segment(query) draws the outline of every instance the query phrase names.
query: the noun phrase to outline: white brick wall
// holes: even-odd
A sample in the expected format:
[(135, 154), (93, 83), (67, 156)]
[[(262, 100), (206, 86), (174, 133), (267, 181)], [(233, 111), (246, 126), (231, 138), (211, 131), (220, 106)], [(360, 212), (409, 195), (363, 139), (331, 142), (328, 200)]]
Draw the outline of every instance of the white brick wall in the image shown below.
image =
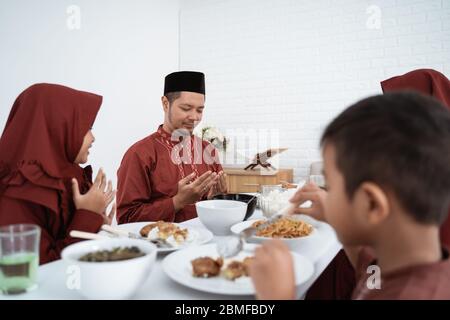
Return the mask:
[[(125, 152), (132, 144), (156, 130), (164, 117), (160, 99), (163, 89), (165, 75), (178, 68), (179, 0), (136, 0), (132, 1), (114, 0), (87, 0), (65, 1), (43, 0), (38, 1), (20, 0), (0, 0), (0, 136), (2, 132), (15, 98), (31, 84), (40, 82), (57, 83), (100, 94), (104, 97), (102, 106), (94, 125), (93, 132), (96, 138), (89, 160), (96, 172), (102, 166), (109, 178), (116, 182), (116, 173)], [(68, 8), (71, 4), (78, 5), (80, 12), (80, 30), (70, 30), (67, 26)]]
[[(363, 97), (382, 92), (379, 83), (386, 78), (424, 67), (437, 69), (450, 77), (450, 0), (376, 0), (372, 1), (344, 0), (192, 0), (181, 2), (180, 19), (180, 69), (203, 70), (207, 76), (207, 99), (205, 120), (225, 130), (229, 128), (272, 128), (280, 130), (280, 146), (286, 146), (291, 149), (280, 157), (282, 166), (295, 168), (296, 179), (306, 176), (310, 162), (321, 158), (318, 143), (323, 127), (338, 113), (351, 103)], [(381, 29), (371, 29), (366, 26), (369, 18), (375, 13), (365, 11), (373, 4), (381, 9)]]

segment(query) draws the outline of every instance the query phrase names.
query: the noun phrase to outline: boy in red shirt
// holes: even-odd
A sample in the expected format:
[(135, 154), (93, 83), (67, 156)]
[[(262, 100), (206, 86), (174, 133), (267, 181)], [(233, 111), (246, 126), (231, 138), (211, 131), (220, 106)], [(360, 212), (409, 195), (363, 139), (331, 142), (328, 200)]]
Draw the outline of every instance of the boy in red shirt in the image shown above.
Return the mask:
[[(297, 193), (291, 201), (300, 204), (313, 196), (313, 205), (309, 213), (313, 217), (327, 221), (334, 227), (349, 259), (357, 272), (358, 284), (353, 293), (353, 299), (450, 299), (450, 262), (447, 249), (441, 247), (439, 236), (439, 225), (446, 219), (450, 202), (450, 112), (436, 100), (411, 92), (404, 92), (372, 97), (363, 100), (348, 108), (329, 124), (322, 137), (324, 172), (327, 182), (328, 192), (319, 193), (315, 185), (308, 185)], [(284, 299), (295, 298), (295, 289), (292, 259), (286, 246), (281, 241), (270, 241), (257, 250), (250, 271), (257, 293), (257, 297), (263, 299)]]

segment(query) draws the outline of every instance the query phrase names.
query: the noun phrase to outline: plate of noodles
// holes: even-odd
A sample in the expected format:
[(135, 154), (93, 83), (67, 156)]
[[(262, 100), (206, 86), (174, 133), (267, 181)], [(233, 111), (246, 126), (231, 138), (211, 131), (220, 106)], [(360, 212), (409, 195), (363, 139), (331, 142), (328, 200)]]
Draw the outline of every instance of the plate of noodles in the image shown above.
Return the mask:
[[(289, 215), (278, 220), (259, 231), (253, 236), (248, 239), (248, 242), (259, 243), (272, 239), (279, 239), (286, 243), (290, 249), (297, 249), (303, 245), (314, 240), (320, 233), (321, 227), (321, 223), (311, 217), (304, 215)], [(251, 220), (238, 223), (231, 227), (231, 231), (236, 234), (238, 234), (246, 228), (253, 226), (257, 226), (265, 222), (265, 219), (259, 219), (255, 220)]]

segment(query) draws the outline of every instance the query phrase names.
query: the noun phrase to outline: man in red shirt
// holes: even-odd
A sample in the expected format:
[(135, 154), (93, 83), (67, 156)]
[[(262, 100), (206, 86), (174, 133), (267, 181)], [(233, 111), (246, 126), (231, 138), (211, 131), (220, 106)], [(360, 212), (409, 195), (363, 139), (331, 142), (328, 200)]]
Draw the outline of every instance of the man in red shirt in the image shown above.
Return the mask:
[(164, 122), (155, 133), (135, 143), (125, 154), (118, 172), (117, 211), (117, 217), (118, 223), (164, 220), (170, 222), (181, 222), (196, 217), (195, 201), (210, 198), (218, 193), (226, 193), (227, 189), (225, 176), (218, 158), (217, 152), (211, 144), (191, 134), (195, 127), (202, 119), (205, 99), (205, 85), (204, 74), (199, 72), (182, 71), (169, 74), (165, 79), (164, 95), (161, 100), (164, 112)]

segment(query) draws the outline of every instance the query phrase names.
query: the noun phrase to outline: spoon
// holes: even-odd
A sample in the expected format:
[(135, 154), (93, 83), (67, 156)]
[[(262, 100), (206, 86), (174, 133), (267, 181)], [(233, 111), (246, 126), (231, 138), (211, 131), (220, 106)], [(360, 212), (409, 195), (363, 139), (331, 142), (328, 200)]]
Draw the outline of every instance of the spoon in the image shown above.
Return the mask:
[(92, 240), (109, 239), (109, 237), (101, 235), (94, 233), (86, 232), (77, 230), (73, 230), (71, 231), (70, 232), (70, 236), (74, 238), (84, 239), (88, 240)]
[(103, 224), (101, 228), (102, 230), (107, 232), (116, 236), (122, 236), (127, 237), (133, 239), (138, 239), (142, 240), (149, 241), (155, 244), (160, 248), (168, 248), (172, 247), (172, 245), (164, 240), (162, 239), (150, 239), (134, 233), (118, 228), (116, 228), (106, 224)]
[(247, 239), (252, 236), (258, 231), (263, 229), (272, 223), (280, 219), (284, 215), (278, 214), (269, 219), (265, 222), (257, 227), (253, 227), (251, 226), (241, 231), (238, 235), (232, 236), (217, 242), (217, 250), (220, 256), (224, 258), (229, 258), (235, 256), (240, 252), (241, 252)]

